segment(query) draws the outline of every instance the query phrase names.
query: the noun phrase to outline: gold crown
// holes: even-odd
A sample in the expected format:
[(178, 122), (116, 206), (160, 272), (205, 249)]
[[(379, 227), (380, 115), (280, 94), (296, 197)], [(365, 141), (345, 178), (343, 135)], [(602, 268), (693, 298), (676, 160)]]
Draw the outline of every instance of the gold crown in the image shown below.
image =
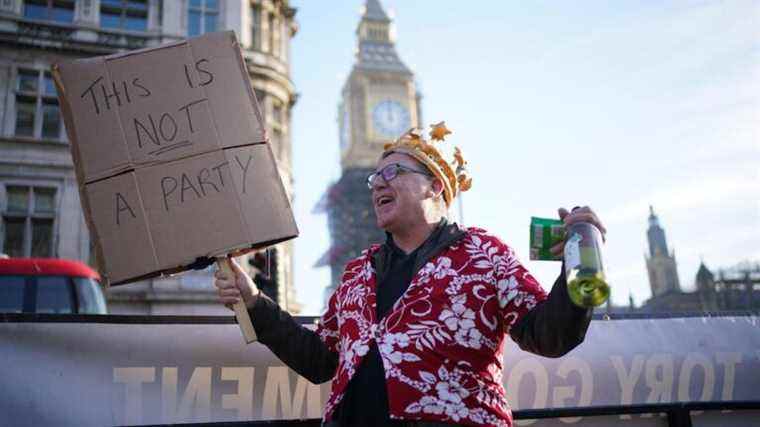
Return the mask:
[(460, 149), (456, 147), (451, 148), (444, 142), (445, 136), (452, 133), (443, 122), (432, 125), (429, 133), (431, 141), (424, 139), (421, 128), (412, 128), (395, 141), (384, 145), (384, 153), (395, 152), (409, 155), (422, 163), (437, 177), (442, 181), (444, 188), (444, 197), (447, 207), (459, 193), (470, 189), (472, 181), (466, 168), (467, 163), (464, 159)]

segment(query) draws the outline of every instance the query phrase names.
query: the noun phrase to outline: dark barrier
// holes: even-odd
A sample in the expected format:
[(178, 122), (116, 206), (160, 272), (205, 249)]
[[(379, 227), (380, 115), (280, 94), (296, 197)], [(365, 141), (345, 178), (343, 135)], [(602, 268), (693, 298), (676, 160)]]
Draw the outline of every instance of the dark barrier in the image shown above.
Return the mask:
[[(657, 415), (661, 418), (666, 418), (666, 426), (671, 427), (691, 427), (696, 424), (692, 419), (692, 413), (709, 411), (722, 413), (716, 415), (721, 416), (723, 424), (714, 424), (724, 426), (751, 426), (760, 421), (760, 402), (694, 402), (675, 404), (665, 404), (575, 408), (568, 408), (545, 410), (524, 410), (516, 411), (512, 414), (518, 425), (525, 425), (520, 421), (583, 417), (594, 417), (603, 418), (638, 415), (651, 416)], [(245, 422), (234, 422), (177, 424), (163, 425), (161, 426), (173, 426), (194, 427), (198, 426), (223, 427), (261, 426), (274, 427), (321, 427), (321, 420), (317, 419), (308, 420), (288, 420)], [(735, 424), (730, 420), (729, 412), (736, 412)], [(703, 414), (696, 414), (697, 425), (703, 425), (699, 417)], [(587, 421), (593, 423), (593, 419)]]
[[(0, 322), (0, 398), (0, 425), (21, 426), (54, 425), (175, 425), (179, 423), (203, 423), (207, 425), (317, 425), (330, 384), (314, 385), (290, 371), (261, 344), (244, 345), (233, 317), (28, 315), (2, 314)], [(561, 359), (545, 359), (521, 351), (509, 341), (505, 346), (504, 382), (518, 425), (549, 426), (581, 425), (586, 426), (731, 426), (760, 425), (760, 316), (750, 313), (707, 315), (689, 313), (679, 316), (617, 316), (592, 322), (585, 343)], [(298, 318), (301, 323), (312, 325), (314, 318)]]

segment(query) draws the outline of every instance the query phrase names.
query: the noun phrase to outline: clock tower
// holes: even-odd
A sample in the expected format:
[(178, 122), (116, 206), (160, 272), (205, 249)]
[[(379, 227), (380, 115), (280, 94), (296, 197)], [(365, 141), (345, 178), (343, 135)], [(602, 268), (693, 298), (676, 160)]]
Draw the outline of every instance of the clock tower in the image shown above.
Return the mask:
[(376, 225), (376, 220), (365, 178), (373, 171), (386, 143), (394, 140), (412, 127), (419, 127), (421, 123), (420, 95), (417, 91), (413, 73), (400, 59), (396, 50), (391, 20), (378, 0), (366, 0), (362, 15), (356, 31), (357, 44), (355, 63), (343, 87), (338, 112), (338, 123), (340, 130), (340, 159), (342, 174), (339, 180), (330, 186), (317, 208), (328, 214), (328, 224), (331, 237), (331, 247), (318, 262), (316, 266), (330, 266), (332, 279), (326, 295), (331, 293), (341, 276), (346, 262), (357, 256), (372, 243), (384, 242), (385, 235)]
[(401, 60), (396, 51), (391, 22), (378, 0), (367, 0), (356, 33), (358, 44), (355, 63), (342, 91), (341, 102), (339, 106), (339, 121), (341, 140), (341, 169), (374, 167), (385, 143), (394, 140), (411, 127), (419, 126), (420, 122), (419, 96), (416, 90), (413, 73)]

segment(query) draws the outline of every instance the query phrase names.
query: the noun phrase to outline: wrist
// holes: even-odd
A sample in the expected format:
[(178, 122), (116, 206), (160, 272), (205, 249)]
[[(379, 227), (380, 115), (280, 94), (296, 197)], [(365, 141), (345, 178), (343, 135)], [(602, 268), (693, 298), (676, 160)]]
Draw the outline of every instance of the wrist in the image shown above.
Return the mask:
[(247, 309), (252, 309), (255, 305), (258, 299), (258, 297), (260, 293), (259, 289), (254, 285), (251, 288), (251, 294), (249, 298), (246, 298), (246, 301), (245, 301)]

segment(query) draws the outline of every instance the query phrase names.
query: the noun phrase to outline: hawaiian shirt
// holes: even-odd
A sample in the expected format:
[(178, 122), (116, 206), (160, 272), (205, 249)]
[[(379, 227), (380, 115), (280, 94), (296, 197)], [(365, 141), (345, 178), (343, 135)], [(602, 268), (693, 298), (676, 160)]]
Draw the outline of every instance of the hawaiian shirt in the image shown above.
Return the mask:
[(537, 281), (520, 262), (513, 250), (497, 238), (478, 228), (467, 228), (462, 238), (432, 258), (415, 274), (409, 287), (385, 317), (379, 323), (376, 318), (376, 276), (371, 259), (381, 246), (375, 244), (347, 264), (340, 284), (332, 296), (316, 332), (329, 349), (339, 354), (338, 368), (332, 383), (331, 395), (325, 407), (324, 419), (329, 422), (348, 384), (373, 342), (378, 345), (385, 372), (391, 419), (449, 422), (465, 425), (483, 425), (512, 426), (512, 418), (502, 382), (503, 341), (511, 326), (538, 303), (546, 298), (546, 294)]

